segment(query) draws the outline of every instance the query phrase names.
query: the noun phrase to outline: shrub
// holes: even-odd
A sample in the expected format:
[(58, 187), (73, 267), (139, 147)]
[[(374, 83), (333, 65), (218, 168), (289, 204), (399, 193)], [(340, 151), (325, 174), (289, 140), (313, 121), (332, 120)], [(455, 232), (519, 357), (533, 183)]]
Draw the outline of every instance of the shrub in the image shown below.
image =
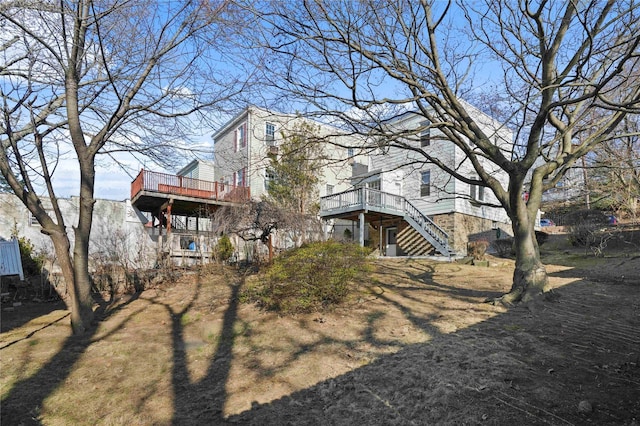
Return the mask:
[(24, 274), (28, 276), (33, 276), (40, 275), (43, 267), (45, 255), (41, 253), (36, 255), (34, 246), (28, 238), (24, 237), (19, 237), (18, 242)]
[(473, 257), (475, 261), (476, 260), (484, 260), (486, 252), (489, 245), (488, 241), (484, 240), (479, 240), (477, 241), (472, 241), (468, 243), (468, 255)]
[(242, 297), (245, 301), (255, 301), (267, 309), (285, 313), (309, 312), (325, 309), (345, 301), (355, 286), (354, 282), (360, 279), (369, 271), (368, 250), (351, 243), (343, 243), (331, 240), (330, 241), (309, 243), (285, 253), (277, 258), (267, 271), (263, 282), (247, 290)]
[(513, 245), (514, 241), (513, 238), (494, 240), (491, 244), (497, 255), (502, 258), (506, 258), (511, 256), (514, 254)]
[(232, 243), (227, 235), (223, 235), (219, 240), (216, 247), (216, 253), (217, 259), (223, 262), (228, 260), (233, 254), (234, 249)]

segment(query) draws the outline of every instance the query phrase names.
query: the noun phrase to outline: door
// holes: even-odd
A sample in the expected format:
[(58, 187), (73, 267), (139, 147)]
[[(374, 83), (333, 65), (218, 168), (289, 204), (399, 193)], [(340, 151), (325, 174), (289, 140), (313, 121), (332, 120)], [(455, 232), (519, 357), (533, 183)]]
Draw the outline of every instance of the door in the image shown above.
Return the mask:
[(397, 227), (391, 228), (386, 228), (386, 256), (396, 256), (397, 252), (396, 248), (397, 248), (396, 244)]

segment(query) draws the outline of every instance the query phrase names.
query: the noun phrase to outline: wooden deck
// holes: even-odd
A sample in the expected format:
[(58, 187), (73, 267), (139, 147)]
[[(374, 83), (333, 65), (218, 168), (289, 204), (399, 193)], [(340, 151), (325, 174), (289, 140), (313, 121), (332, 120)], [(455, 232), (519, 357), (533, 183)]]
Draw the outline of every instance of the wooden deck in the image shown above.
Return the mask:
[(248, 202), (250, 198), (249, 188), (215, 182), (156, 172), (142, 169), (131, 185), (131, 200), (133, 205), (141, 211), (155, 213), (171, 202), (174, 214), (189, 215), (196, 211), (204, 208), (211, 210), (223, 205), (235, 205)]

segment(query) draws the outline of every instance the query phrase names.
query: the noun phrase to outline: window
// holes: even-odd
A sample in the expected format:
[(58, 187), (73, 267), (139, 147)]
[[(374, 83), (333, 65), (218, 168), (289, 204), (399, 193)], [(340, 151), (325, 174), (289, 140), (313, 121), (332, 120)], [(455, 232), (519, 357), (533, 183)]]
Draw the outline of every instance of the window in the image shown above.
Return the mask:
[(35, 216), (30, 212), (29, 213), (29, 226), (40, 226), (40, 225)]
[(430, 171), (426, 171), (421, 173), (421, 181), (420, 192), (420, 196), (424, 197), (425, 196), (430, 196)]
[(237, 151), (241, 148), (242, 148), (246, 147), (247, 141), (246, 123), (245, 123), (238, 127), (234, 133), (235, 136), (234, 141), (234, 150)]
[(370, 189), (376, 190), (380, 190), (381, 188), (381, 182), (378, 178), (377, 180), (375, 180), (368, 182), (367, 187)]
[(267, 146), (274, 146), (275, 144), (275, 125), (272, 123), (267, 122), (266, 124), (265, 131), (265, 141)]
[(234, 173), (235, 175), (235, 182), (236, 186), (241, 187), (247, 186), (246, 185), (246, 170), (247, 169), (243, 168)]
[(347, 157), (350, 158), (354, 157), (354, 148), (348, 148), (347, 151)]
[(421, 132), (420, 135), (420, 145), (421, 147), (425, 147), (430, 145), (430, 128), (428, 128), (430, 124), (430, 122), (426, 121), (421, 123), (421, 127), (422, 126), (427, 128)]
[(265, 179), (264, 183), (266, 192), (267, 191), (269, 191), (270, 187), (273, 183), (275, 181), (276, 177), (275, 173), (271, 170), (267, 169), (265, 172)]
[(334, 185), (327, 184), (326, 187), (326, 195), (332, 195), (334, 190)]
[[(476, 184), (471, 184), (470, 187), (470, 191), (469, 195), (471, 200), (474, 201), (484, 201), (484, 186), (474, 185)], [(477, 180), (477, 177), (473, 178)]]

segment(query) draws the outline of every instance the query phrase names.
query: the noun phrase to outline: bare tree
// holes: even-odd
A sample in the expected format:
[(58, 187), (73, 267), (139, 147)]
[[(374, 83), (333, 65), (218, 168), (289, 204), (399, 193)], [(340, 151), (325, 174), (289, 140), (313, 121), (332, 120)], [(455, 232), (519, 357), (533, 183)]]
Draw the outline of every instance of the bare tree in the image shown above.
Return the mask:
[(273, 244), (272, 235), (277, 229), (285, 227), (290, 220), (285, 211), (269, 201), (261, 201), (248, 203), (240, 206), (225, 206), (217, 210), (212, 216), (212, 220), (214, 227), (219, 233), (226, 234), (237, 234), (244, 242), (254, 242), (259, 241), (268, 246), (269, 254), (269, 260), (271, 261), (273, 257)]
[(587, 163), (588, 189), (592, 193), (595, 205), (604, 208), (629, 216), (632, 220), (636, 220), (639, 211), (640, 197), (640, 137), (632, 134), (640, 132), (640, 125), (638, 117), (633, 120), (626, 116), (620, 131), (625, 136), (604, 142), (597, 147)]
[(273, 259), (274, 252), (273, 236), (277, 230), (287, 235), (296, 244), (311, 238), (304, 238), (322, 235), (322, 227), (317, 217), (286, 208), (272, 200), (253, 201), (241, 206), (225, 206), (216, 211), (212, 217), (213, 225), (217, 232), (228, 234), (234, 233), (246, 242), (259, 241), (267, 245), (269, 252), (269, 260)]
[[(188, 137), (190, 128), (208, 116), (220, 102), (239, 90), (238, 82), (232, 80), (215, 46), (224, 43), (228, 19), (233, 17), (225, 0), (206, 2), (188, 0), (177, 2), (63, 0), (55, 2), (7, 0), (0, 3), (0, 96), (3, 104), (0, 125), (0, 172), (11, 188), (42, 226), (42, 232), (50, 236), (70, 294), (71, 323), (75, 334), (86, 330), (93, 318), (91, 287), (88, 269), (89, 237), (92, 225), (96, 163), (99, 155), (126, 151), (139, 153), (165, 164), (175, 155), (177, 146)], [(52, 181), (62, 157), (76, 158), (80, 184), (78, 221), (73, 226), (73, 245), (57, 201), (56, 189)], [(45, 209), (42, 196), (50, 198), (52, 209)]]
[[(371, 147), (395, 147), (421, 153), (425, 163), (435, 164), (461, 182), (490, 188), (510, 217), (515, 238), (516, 262), (512, 289), (498, 300), (506, 304), (529, 300), (547, 290), (547, 276), (533, 230), (543, 191), (553, 187), (576, 161), (612, 135), (626, 115), (639, 111), (640, 85), (624, 84), (639, 60), (638, 4), (633, 0), (597, 2), (565, 1), (512, 1), (458, 2), (377, 0), (335, 1), (308, 0), (298, 3), (276, 2), (267, 11), (263, 6), (255, 18), (265, 24), (260, 43), (270, 54), (268, 71), (262, 78), (271, 82), (275, 90), (287, 92), (286, 102), (299, 102), (300, 108), (368, 137)], [(450, 141), (465, 154), (479, 178), (472, 178), (407, 140), (408, 133), (401, 134), (385, 125), (398, 111), (406, 112), (408, 108), (423, 116), (433, 134)], [(495, 106), (509, 114), (501, 120), (517, 133), (514, 150), (506, 150), (494, 140), (499, 132), (487, 132), (468, 101), (490, 92), (493, 105), (477, 105), (489, 113)], [(491, 172), (496, 167), (509, 175), (505, 186)], [(526, 200), (521, 195), (526, 189), (530, 195)]]

